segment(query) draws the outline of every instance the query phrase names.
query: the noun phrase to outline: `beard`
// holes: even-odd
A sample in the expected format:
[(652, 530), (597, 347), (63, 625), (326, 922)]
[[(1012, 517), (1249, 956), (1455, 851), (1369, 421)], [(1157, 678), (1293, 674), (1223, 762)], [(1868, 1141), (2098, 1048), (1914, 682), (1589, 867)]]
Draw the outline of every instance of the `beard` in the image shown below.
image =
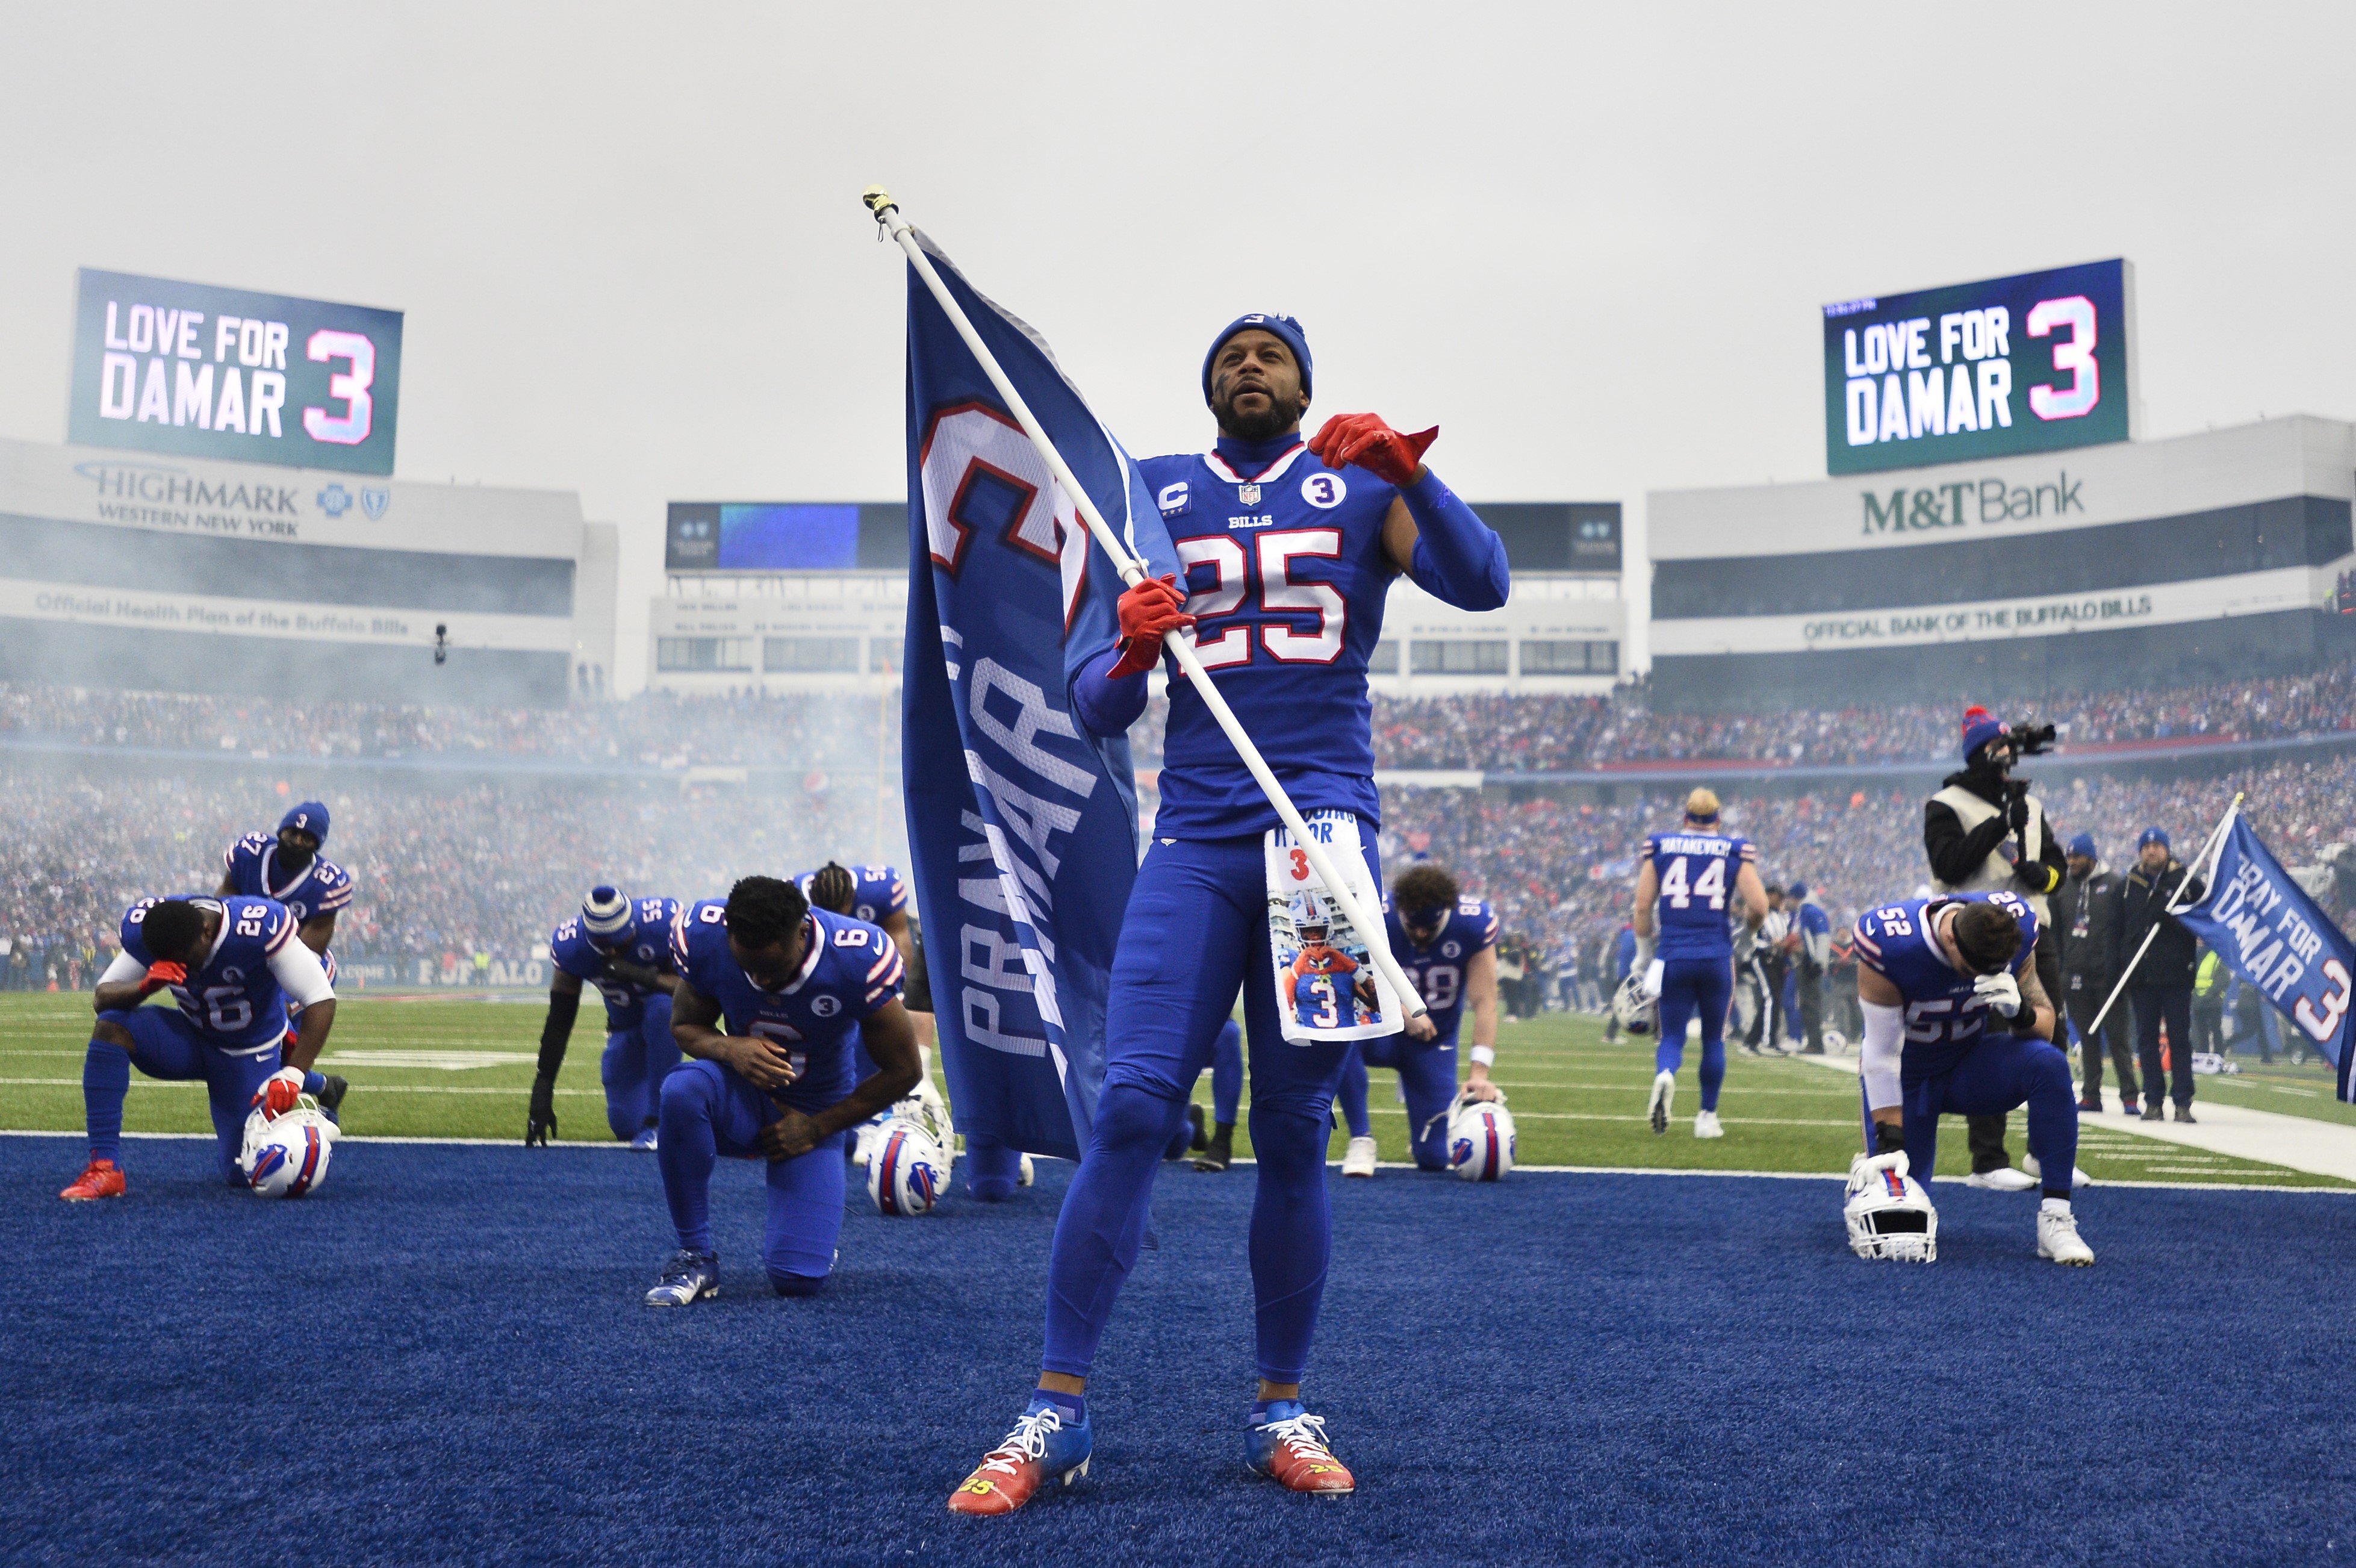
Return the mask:
[(1280, 435), (1299, 424), (1301, 411), (1298, 406), (1288, 408), (1271, 398), (1266, 409), (1248, 413), (1237, 409), (1233, 396), (1223, 388), (1221, 397), (1212, 407), (1219, 429), (1229, 435), (1243, 441), (1263, 441)]

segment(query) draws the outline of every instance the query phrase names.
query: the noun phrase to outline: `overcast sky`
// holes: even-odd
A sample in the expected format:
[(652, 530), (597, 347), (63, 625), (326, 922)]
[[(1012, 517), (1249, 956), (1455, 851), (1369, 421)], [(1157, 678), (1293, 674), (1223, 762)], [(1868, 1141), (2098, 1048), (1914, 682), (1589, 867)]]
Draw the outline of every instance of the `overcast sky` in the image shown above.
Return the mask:
[(983, 289), (1038, 326), (1109, 424), (1140, 454), (1207, 444), (1196, 372), (1211, 330), (1247, 308), (1299, 315), (1317, 356), (1320, 414), (1362, 408), (1444, 430), (1432, 466), (1475, 499), (1626, 500), (1638, 529), (1646, 489), (1823, 477), (1819, 304), (2118, 254), (2135, 262), (2146, 434), (2161, 436), (2292, 412), (2356, 417), (2356, 212), (2349, 170), (2356, 8), (2343, 5), (1508, 6), (1218, 5), (300, 6), (12, 4), (0, 28), (0, 435), (63, 439), (75, 268), (88, 265), (406, 310), (398, 476), (571, 489), (624, 533), (621, 676), (642, 679), (646, 597), (660, 592), (660, 522), (669, 499), (887, 499), (902, 495), (902, 269), (855, 200), (880, 179)]

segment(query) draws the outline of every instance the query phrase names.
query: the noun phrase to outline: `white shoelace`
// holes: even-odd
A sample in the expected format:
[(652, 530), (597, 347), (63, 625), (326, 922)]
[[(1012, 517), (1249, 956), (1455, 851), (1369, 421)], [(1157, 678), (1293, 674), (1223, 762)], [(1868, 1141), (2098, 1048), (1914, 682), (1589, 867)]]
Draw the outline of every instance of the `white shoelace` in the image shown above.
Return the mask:
[(1043, 1459), (1048, 1434), (1061, 1431), (1060, 1412), (1051, 1409), (1023, 1415), (998, 1447), (986, 1455), (977, 1473), (987, 1471), (1012, 1477), (1022, 1459)]
[(1275, 1443), (1293, 1449), (1301, 1455), (1329, 1459), (1333, 1458), (1324, 1437), (1325, 1418), (1305, 1414), (1289, 1420), (1266, 1423), (1258, 1429), (1269, 1434)]

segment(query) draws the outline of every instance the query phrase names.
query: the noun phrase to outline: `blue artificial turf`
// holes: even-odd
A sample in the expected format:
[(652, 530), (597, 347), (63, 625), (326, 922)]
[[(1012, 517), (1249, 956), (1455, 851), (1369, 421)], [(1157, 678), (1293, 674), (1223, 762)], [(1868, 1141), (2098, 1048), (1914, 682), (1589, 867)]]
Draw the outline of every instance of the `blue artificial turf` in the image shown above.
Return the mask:
[(2099, 1265), (2067, 1271), (2034, 1259), (2031, 1198), (1941, 1186), (1943, 1261), (1929, 1268), (1866, 1264), (1846, 1253), (1835, 1182), (1523, 1174), (1492, 1188), (1397, 1171), (1337, 1187), (1337, 1251), (1309, 1394), (1362, 1487), (1347, 1500), (1297, 1499), (1242, 1472), (1239, 1433), (1252, 1382), (1243, 1230), (1254, 1178), (1165, 1167), (1155, 1201), (1160, 1249), (1142, 1261), (1108, 1336), (1090, 1397), (1098, 1438), (1092, 1477), (1006, 1520), (954, 1520), (944, 1498), (1018, 1410), (1036, 1368), (1044, 1259), (1066, 1166), (998, 1208), (956, 1199), (929, 1219), (884, 1221), (858, 1197), (826, 1295), (781, 1302), (760, 1276), (757, 1172), (723, 1161), (714, 1197), (723, 1296), (683, 1312), (637, 1304), (669, 1241), (653, 1160), (604, 1150), (346, 1144), (319, 1195), (269, 1204), (214, 1185), (209, 1142), (134, 1141), (127, 1201), (69, 1207), (52, 1196), (81, 1164), (70, 1139), (0, 1138), (0, 1206), (14, 1266), (0, 1291), (0, 1557), (29, 1563), (2323, 1563), (2356, 1548), (2348, 1390), (2356, 1197), (2095, 1188), (2078, 1206)]

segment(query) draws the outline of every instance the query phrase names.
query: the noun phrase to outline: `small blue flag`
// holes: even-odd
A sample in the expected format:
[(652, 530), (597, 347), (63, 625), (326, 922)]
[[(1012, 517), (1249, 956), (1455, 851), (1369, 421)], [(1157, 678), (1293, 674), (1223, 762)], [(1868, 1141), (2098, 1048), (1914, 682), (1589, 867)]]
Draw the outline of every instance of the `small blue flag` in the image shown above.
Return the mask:
[[(1033, 1153), (1078, 1159), (1105, 1072), (1104, 1015), (1112, 960), (1138, 861), (1138, 810), (1128, 740), (1091, 737), (1070, 714), (1066, 650), (1104, 643), (1122, 583), (949, 317), (911, 264), (908, 298), (907, 453), (912, 550), (904, 691), (904, 777), (908, 831), (941, 1048), (958, 1126)], [(1156, 575), (1177, 571), (1174, 552), (1134, 464), (1062, 374), (1046, 345), (1029, 327), (984, 297), (919, 233), (937, 273), (1103, 517)]]
[(2337, 1068), (2338, 1099), (2351, 1101), (2351, 1070), (2356, 1056), (2351, 1049), (2351, 993), (2356, 984), (2356, 945), (2329, 918), (2269, 852), (2245, 818), (2237, 813), (2220, 854), (2208, 893), (2199, 903), (2178, 912), (2176, 918), (2211, 947), (2225, 963), (2282, 1012)]

